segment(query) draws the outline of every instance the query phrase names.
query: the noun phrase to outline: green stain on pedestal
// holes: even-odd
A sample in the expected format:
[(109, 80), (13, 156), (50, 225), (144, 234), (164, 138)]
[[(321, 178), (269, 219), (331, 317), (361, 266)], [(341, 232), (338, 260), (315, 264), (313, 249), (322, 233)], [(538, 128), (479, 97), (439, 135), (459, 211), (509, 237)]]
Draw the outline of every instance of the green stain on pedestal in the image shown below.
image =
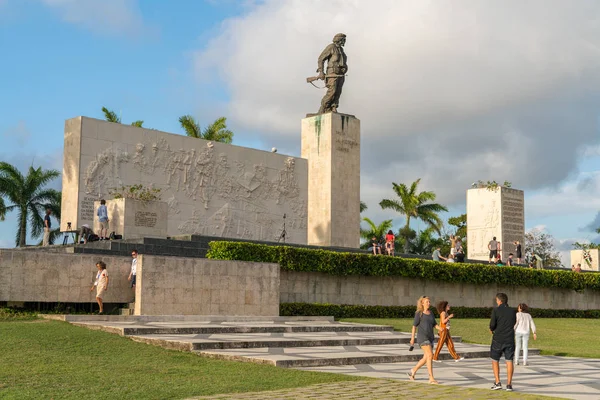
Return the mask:
[(321, 125), (321, 115), (317, 115), (316, 117), (315, 115), (315, 132), (317, 136), (317, 149), (319, 155), (320, 145)]

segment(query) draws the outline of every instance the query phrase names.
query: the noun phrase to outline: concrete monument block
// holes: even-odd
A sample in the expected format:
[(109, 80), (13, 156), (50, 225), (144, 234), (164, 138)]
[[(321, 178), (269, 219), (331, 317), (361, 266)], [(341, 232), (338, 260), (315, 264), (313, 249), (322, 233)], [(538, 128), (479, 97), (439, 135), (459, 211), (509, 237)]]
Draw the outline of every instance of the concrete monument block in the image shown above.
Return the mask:
[[(168, 203), (160, 201), (144, 201), (127, 198), (106, 200), (109, 222), (108, 232), (113, 232), (123, 236), (123, 239), (127, 239), (149, 237), (154, 237), (163, 238), (167, 236), (167, 225)], [(93, 230), (96, 234), (100, 231), (100, 224), (97, 216), (94, 220)], [(100, 205), (100, 201), (94, 201), (94, 210), (97, 211)]]
[(570, 255), (571, 261), (571, 265), (581, 264), (581, 270), (594, 271), (599, 271), (599, 263), (600, 251), (597, 249), (587, 249), (588, 257), (584, 257), (584, 250), (571, 250)]
[(68, 221), (76, 228), (88, 223), (91, 227), (95, 218), (94, 202), (109, 197), (108, 189), (137, 184), (161, 189), (161, 198), (168, 204), (167, 235), (191, 234), (273, 241), (279, 238), (283, 223), (283, 215), (286, 214), (286, 242), (306, 245), (308, 165), (305, 159), (157, 131), (83, 117), (66, 120), (63, 174), (63, 189), (61, 230), (66, 231)]
[(336, 113), (327, 113), (308, 117), (302, 120), (302, 157), (308, 160), (308, 244), (323, 246), (335, 246), (357, 248), (360, 242), (360, 121), (354, 116)]
[(525, 223), (524, 214), (524, 191), (503, 187), (499, 187), (495, 189), (481, 188), (475, 188), (467, 190), (467, 236), (468, 258), (474, 260), (488, 261), (489, 257), (488, 243), (495, 237), (501, 244), (502, 260), (507, 260), (509, 252), (515, 253), (515, 247), (513, 243), (518, 240), (521, 244), (524, 252)]

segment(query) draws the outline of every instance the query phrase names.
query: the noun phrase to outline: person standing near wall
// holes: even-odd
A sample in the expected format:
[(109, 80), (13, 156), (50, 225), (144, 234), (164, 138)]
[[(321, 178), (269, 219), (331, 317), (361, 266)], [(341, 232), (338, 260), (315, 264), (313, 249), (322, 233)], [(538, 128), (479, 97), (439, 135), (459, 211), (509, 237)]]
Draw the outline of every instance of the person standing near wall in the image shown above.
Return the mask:
[(100, 230), (99, 235), (99, 240), (108, 240), (108, 225), (109, 219), (106, 204), (105, 206), (106, 202), (103, 198), (100, 202), (100, 205), (97, 212), (97, 216), (99, 217)]
[(103, 295), (106, 290), (109, 282), (109, 278), (106, 269), (106, 265), (103, 261), (99, 261), (96, 265), (98, 271), (94, 285), (91, 287), (90, 291), (93, 291), (95, 287), (97, 292), (96, 295), (96, 300), (99, 306), (99, 314), (103, 314)]
[(132, 257), (132, 261), (130, 273), (128, 277), (128, 279), (131, 283), (131, 288), (133, 289), (134, 295), (135, 297), (136, 280), (137, 266), (137, 262), (138, 250), (134, 249), (131, 254)]
[(422, 296), (418, 299), (417, 306), (417, 310), (414, 318), (411, 336), (410, 345), (413, 346), (415, 342), (415, 335), (416, 333), (418, 343), (424, 353), (423, 357), (417, 364), (408, 374), (410, 380), (414, 382), (416, 373), (425, 363), (429, 372), (429, 384), (439, 384), (435, 379), (433, 373), (433, 364), (432, 366), (433, 355), (434, 329), (441, 330), (441, 327), (437, 324), (433, 313), (429, 310), (430, 306), (430, 299), (426, 296)]
[(493, 334), (492, 342), (490, 350), (490, 356), (492, 359), (492, 367), (495, 379), (495, 383), (490, 389), (499, 391), (502, 387), (499, 375), (499, 360), (504, 353), (507, 370), (507, 382), (506, 391), (513, 391), (512, 382), (512, 378), (514, 369), (513, 362), (515, 355), (515, 340), (514, 327), (516, 323), (516, 311), (512, 308), (508, 306), (508, 296), (504, 293), (498, 293), (496, 296), (497, 307), (493, 309), (490, 324), (490, 330)]
[(51, 225), (51, 218), (50, 220), (51, 211), (48, 207), (46, 210), (46, 214), (44, 218), (44, 224), (43, 241), (42, 245), (44, 246), (48, 246), (49, 244)]

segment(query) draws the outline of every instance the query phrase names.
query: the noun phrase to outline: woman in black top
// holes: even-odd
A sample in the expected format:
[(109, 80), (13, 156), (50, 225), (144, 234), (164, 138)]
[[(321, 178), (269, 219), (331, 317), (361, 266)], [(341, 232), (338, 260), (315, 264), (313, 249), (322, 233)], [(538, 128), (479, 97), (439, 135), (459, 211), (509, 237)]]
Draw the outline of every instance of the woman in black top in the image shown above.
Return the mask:
[(518, 264), (521, 264), (522, 260), (522, 246), (519, 241), (515, 241), (514, 243), (516, 247), (515, 250), (517, 261)]
[(429, 309), (430, 305), (430, 299), (426, 296), (421, 296), (417, 303), (417, 311), (415, 314), (412, 330), (410, 345), (413, 346), (415, 342), (415, 335), (416, 333), (418, 343), (424, 353), (423, 357), (417, 364), (408, 374), (410, 380), (415, 380), (415, 374), (425, 363), (429, 372), (429, 384), (438, 384), (433, 375), (433, 366), (432, 362), (433, 358), (434, 329), (442, 329), (436, 322), (434, 315)]

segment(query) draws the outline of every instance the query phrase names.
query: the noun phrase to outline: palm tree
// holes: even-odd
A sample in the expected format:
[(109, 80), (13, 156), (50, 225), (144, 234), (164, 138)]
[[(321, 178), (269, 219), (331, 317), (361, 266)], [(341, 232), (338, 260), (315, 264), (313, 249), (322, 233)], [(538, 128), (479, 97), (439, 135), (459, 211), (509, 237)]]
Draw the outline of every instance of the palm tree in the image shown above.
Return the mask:
[(199, 123), (190, 115), (184, 115), (179, 118), (179, 122), (181, 126), (185, 131), (187, 136), (202, 139), (225, 143), (232, 143), (233, 132), (227, 129), (226, 121), (226, 117), (221, 117), (217, 119), (210, 125), (203, 130), (201, 128)]
[(42, 234), (44, 225), (43, 221), (43, 217), (46, 207), (50, 207), (52, 210), (52, 205), (61, 194), (58, 191), (43, 187), (49, 182), (60, 175), (58, 171), (54, 170), (44, 170), (40, 167), (36, 169), (31, 166), (28, 171), (27, 176), (23, 176), (19, 170), (12, 165), (5, 162), (0, 162), (0, 198), (5, 197), (14, 204), (6, 206), (3, 200), (0, 206), (0, 213), (3, 215), (7, 212), (15, 210), (18, 212), (18, 227), (15, 238), (15, 244), (20, 247), (26, 246), (26, 240), (28, 225), (30, 226), (32, 236), (36, 237)]
[[(113, 111), (106, 108), (107, 107), (102, 107), (102, 112), (104, 113), (105, 119), (106, 121), (111, 122), (118, 123), (122, 123), (121, 118)], [(131, 125), (137, 127), (143, 127), (144, 120), (138, 120), (133, 122), (132, 121)]]
[(384, 220), (381, 224), (377, 225), (371, 220), (365, 216), (362, 220), (368, 224), (368, 228), (366, 229), (360, 228), (360, 234), (362, 239), (366, 241), (361, 247), (368, 248), (369, 246), (369, 241), (375, 236), (378, 240), (382, 240), (385, 235), (392, 227), (392, 220)]
[(364, 212), (368, 208), (366, 204), (362, 201), (360, 201), (360, 213)]
[(441, 246), (443, 242), (443, 239), (433, 237), (434, 231), (435, 230), (430, 227), (422, 231), (417, 235), (415, 240), (411, 244), (410, 249), (412, 254), (425, 255), (431, 255), (436, 246)]
[[(438, 215), (438, 212), (447, 211), (446, 207), (437, 203), (432, 203), (436, 198), (435, 193), (430, 191), (417, 192), (417, 188), (420, 182), (420, 178), (411, 184), (410, 188), (403, 184), (392, 183), (394, 191), (398, 197), (398, 200), (383, 199), (380, 203), (381, 209), (392, 209), (406, 217), (406, 223), (400, 233), (407, 234), (411, 231), (410, 226), (410, 222), (411, 218), (419, 219), (433, 229), (436, 233), (441, 234), (442, 221)], [(404, 244), (404, 251), (408, 254), (410, 247), (410, 240), (408, 237)]]

